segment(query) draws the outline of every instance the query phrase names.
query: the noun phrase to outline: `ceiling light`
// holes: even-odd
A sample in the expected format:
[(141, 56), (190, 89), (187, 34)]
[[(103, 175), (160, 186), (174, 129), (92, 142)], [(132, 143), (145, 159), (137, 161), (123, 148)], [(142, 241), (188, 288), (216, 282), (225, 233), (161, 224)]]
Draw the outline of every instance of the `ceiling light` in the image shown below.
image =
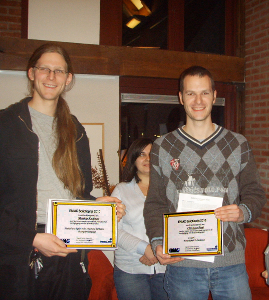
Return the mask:
[(131, 0), (131, 2), (135, 5), (138, 10), (141, 10), (139, 9), (143, 8), (143, 3), (142, 5), (141, 0)]
[(137, 25), (141, 23), (141, 21), (134, 17), (125, 25), (128, 27), (132, 29), (136, 27)]

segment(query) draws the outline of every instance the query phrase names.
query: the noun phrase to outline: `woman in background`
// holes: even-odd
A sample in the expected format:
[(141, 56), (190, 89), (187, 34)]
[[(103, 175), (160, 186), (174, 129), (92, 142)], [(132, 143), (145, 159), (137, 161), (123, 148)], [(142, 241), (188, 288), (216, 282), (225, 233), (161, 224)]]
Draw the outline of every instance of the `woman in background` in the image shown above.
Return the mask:
[(149, 183), (150, 161), (150, 153), (152, 145), (152, 141), (147, 138), (140, 138), (133, 142), (128, 151), (126, 165), (123, 172), (123, 181), (116, 186), (111, 196), (119, 198), (126, 206), (126, 214), (118, 224), (118, 248), (115, 252), (114, 280), (119, 300), (139, 300), (159, 300), (168, 299), (165, 291), (163, 285), (165, 266), (160, 265), (151, 248), (146, 232), (143, 215), (144, 204), (148, 189)]

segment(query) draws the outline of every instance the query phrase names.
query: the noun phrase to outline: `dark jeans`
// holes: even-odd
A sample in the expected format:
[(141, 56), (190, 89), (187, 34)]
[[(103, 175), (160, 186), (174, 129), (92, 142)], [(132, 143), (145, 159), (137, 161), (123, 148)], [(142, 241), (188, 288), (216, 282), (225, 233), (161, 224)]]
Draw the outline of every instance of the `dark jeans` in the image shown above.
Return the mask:
[(117, 291), (118, 299), (121, 300), (167, 300), (168, 298), (163, 286), (164, 284), (164, 273), (154, 274), (151, 275), (147, 274), (133, 274), (127, 273), (121, 270), (115, 265), (114, 268), (114, 278), (115, 286)]
[(210, 290), (214, 300), (251, 300), (251, 294), (248, 281), (248, 273), (247, 275), (245, 264), (239, 264), (231, 266), (212, 268), (177, 267), (170, 265), (167, 266), (165, 277), (165, 288), (169, 295), (169, 299), (176, 300), (207, 300)]

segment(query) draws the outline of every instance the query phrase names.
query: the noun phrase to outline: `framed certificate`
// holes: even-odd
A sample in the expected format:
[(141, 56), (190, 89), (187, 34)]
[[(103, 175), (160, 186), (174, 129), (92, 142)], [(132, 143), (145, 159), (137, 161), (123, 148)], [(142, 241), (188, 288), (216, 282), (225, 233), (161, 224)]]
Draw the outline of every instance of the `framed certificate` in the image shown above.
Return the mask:
[(215, 217), (214, 210), (210, 210), (208, 211), (185, 212), (170, 214), (164, 214), (164, 253), (174, 256), (180, 256), (223, 255), (223, 243), (222, 222)]
[(103, 203), (92, 201), (86, 201), (50, 199), (48, 211), (48, 220), (46, 232), (52, 233), (65, 242), (68, 247), (79, 249), (96, 249), (113, 250), (117, 249), (117, 228), (116, 207), (116, 203)]

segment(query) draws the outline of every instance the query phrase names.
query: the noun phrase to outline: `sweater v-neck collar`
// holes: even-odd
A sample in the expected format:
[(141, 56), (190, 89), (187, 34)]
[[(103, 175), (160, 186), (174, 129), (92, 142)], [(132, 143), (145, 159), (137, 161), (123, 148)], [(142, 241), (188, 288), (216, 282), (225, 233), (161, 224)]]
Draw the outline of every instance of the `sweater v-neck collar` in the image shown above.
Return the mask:
[(215, 131), (207, 138), (201, 141), (198, 140), (194, 138), (185, 132), (183, 129), (184, 126), (182, 126), (176, 130), (180, 136), (191, 143), (200, 148), (203, 148), (220, 135), (224, 128), (221, 126), (217, 125), (217, 127)]

